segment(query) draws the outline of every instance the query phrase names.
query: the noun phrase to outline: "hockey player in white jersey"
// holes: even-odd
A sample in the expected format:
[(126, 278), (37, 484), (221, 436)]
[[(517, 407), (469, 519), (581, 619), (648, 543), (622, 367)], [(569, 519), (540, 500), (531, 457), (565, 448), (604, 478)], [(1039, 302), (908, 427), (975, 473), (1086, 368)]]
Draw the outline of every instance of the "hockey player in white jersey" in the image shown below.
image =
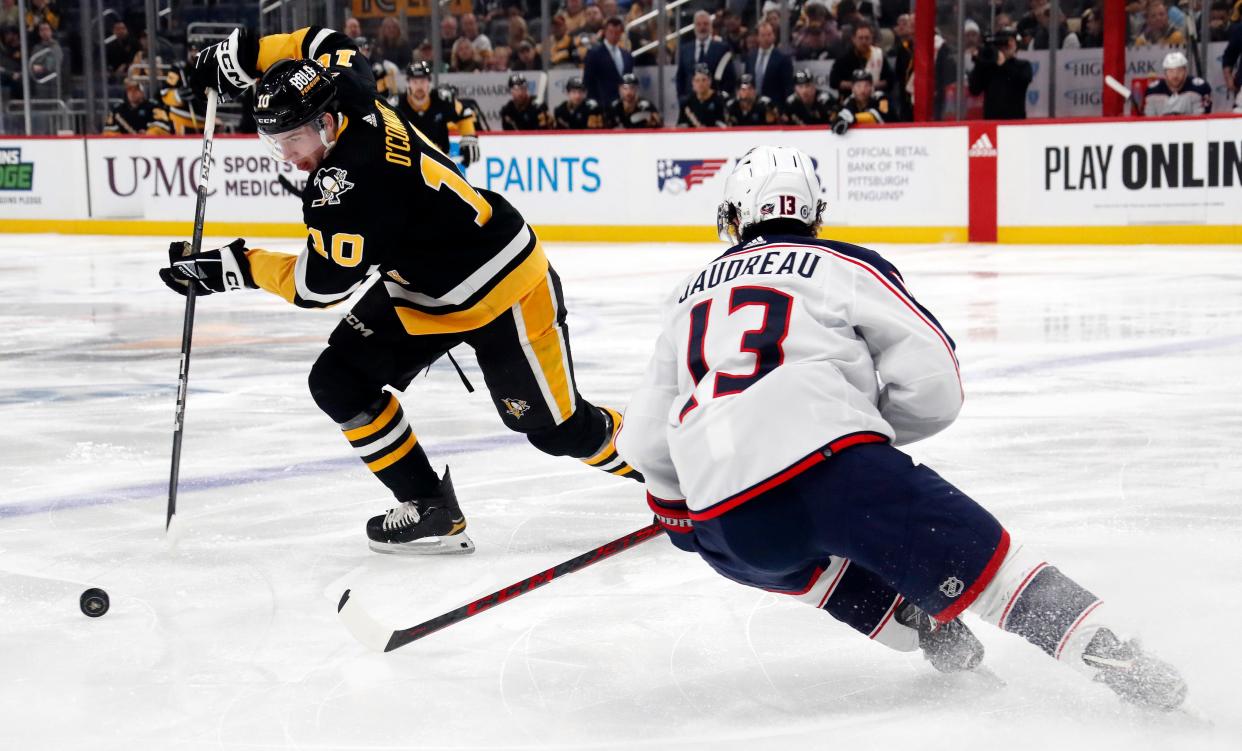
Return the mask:
[(797, 597), (890, 647), (907, 652), (920, 647), (938, 670), (973, 669), (983, 649), (958, 617), (966, 608), (1109, 687), (1127, 701), (1167, 710), (1181, 705), (1186, 686), (1176, 671), (1117, 634), (1098, 598), (1010, 536), (993, 516), (958, 489), (896, 448), (948, 428), (960, 411), (963, 393), (953, 341), (935, 318), (911, 295), (897, 269), (872, 250), (816, 238), (824, 206), (810, 158), (793, 148), (760, 146), (741, 159), (727, 180), (717, 226), (734, 247), (693, 273), (673, 291), (662, 313), (662, 330), (646, 375), (628, 407), (617, 450), (645, 476), (649, 504), (677, 547), (697, 553), (720, 574), (741, 583)]

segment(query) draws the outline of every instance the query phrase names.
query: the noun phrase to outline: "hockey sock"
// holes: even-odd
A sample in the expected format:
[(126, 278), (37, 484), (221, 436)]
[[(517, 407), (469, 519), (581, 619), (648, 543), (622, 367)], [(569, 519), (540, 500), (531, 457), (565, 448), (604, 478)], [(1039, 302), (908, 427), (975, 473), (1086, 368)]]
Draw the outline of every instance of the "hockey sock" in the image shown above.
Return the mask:
[(594, 408), (603, 413), (606, 419), (603, 427), (605, 436), (604, 442), (594, 454), (580, 459), (587, 465), (604, 471), (617, 476), (626, 477), (642, 481), (642, 476), (618, 454), (615, 445), (616, 437), (622, 427), (623, 417), (617, 411), (607, 407)]
[(387, 392), (371, 409), (366, 410), (340, 426), (345, 437), (365, 464), (401, 501), (414, 500), (436, 492), (440, 479), (432, 468), (424, 451), (412, 430), (396, 397)]
[(992, 582), (969, 608), (988, 622), (1025, 639), (1056, 659), (1084, 672), (1089, 670), (1082, 659), (1083, 651), (1103, 625), (1099, 615), (1101, 600), (1033, 552), (1027, 551), (1022, 545), (1011, 545), (1010, 550)]
[(826, 611), (831, 616), (871, 639), (897, 651), (907, 652), (920, 648), (917, 630), (897, 622), (894, 616), (905, 600), (875, 574), (845, 558), (832, 556), (825, 568), (816, 570), (807, 589), (800, 593), (788, 593), (801, 601)]

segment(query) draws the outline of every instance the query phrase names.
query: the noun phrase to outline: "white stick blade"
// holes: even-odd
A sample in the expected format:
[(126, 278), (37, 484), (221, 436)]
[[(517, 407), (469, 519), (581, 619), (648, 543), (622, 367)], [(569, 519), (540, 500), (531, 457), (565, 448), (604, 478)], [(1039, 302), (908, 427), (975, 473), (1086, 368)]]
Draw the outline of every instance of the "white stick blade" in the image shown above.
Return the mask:
[(338, 615), (345, 626), (356, 639), (366, 646), (376, 651), (383, 652), (387, 646), (393, 632), (375, 620), (351, 595), (351, 591), (347, 589), (343, 594), (338, 607)]

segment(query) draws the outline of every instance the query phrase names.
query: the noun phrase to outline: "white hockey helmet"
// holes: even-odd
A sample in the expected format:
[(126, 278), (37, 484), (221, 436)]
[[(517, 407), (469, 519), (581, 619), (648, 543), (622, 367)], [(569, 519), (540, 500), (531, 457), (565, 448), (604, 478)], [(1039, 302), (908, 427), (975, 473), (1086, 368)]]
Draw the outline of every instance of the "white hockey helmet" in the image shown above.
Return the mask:
[(1187, 57), (1182, 51), (1172, 51), (1165, 56), (1163, 60), (1162, 68), (1166, 70), (1176, 68), (1189, 68), (1189, 63)]
[(811, 158), (798, 149), (780, 146), (760, 146), (752, 149), (739, 159), (726, 181), (723, 199), (718, 208), (717, 226), (720, 239), (727, 242), (739, 243), (746, 228), (761, 222), (776, 219), (792, 219), (813, 227), (818, 224), (826, 204), (821, 198), (822, 189)]

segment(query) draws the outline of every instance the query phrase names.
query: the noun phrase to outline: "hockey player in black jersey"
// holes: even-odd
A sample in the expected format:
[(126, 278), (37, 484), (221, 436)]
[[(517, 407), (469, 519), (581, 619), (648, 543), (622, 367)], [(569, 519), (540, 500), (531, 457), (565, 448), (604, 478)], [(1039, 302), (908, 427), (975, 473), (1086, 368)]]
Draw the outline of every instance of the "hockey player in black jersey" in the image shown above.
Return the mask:
[(629, 73), (622, 76), (618, 89), (619, 97), (608, 105), (605, 116), (607, 127), (626, 129), (650, 129), (662, 127), (663, 121), (658, 109), (647, 99), (639, 97), (639, 81), (635, 74)]
[(697, 128), (726, 127), (726, 100), (719, 92), (714, 91), (711, 70), (705, 65), (697, 66), (692, 79), (692, 93), (681, 101), (677, 126)]
[(508, 82), (511, 98), (501, 109), (502, 129), (508, 131), (524, 131), (548, 129), (551, 125), (551, 120), (545, 103), (535, 99), (531, 96), (525, 76), (519, 73), (515, 73), (509, 76)]
[(125, 83), (125, 98), (110, 111), (107, 117), (103, 131), (105, 135), (171, 135), (173, 130), (169, 114), (165, 108), (149, 100), (140, 82), (133, 78), (126, 78)]
[(397, 101), (396, 108), (400, 114), (436, 145), (444, 153), (449, 153), (449, 124), (455, 124), (460, 134), (460, 148), (463, 165), (468, 166), (480, 159), (480, 151), (475, 126), (475, 112), (467, 107), (446, 88), (434, 89), (431, 83), (431, 70), (427, 62), (419, 61), (408, 66), (406, 73), (406, 94)]
[(817, 88), (814, 75), (810, 70), (802, 69), (795, 74), (795, 92), (788, 97), (784, 105), (782, 114), (784, 122), (791, 125), (815, 125), (828, 124), (833, 121), (836, 110), (835, 98), (829, 93), (821, 91)]
[(302, 199), (308, 241), (299, 255), (248, 248), (241, 238), (221, 248), (188, 256), (189, 243), (174, 242), (161, 278), (176, 292), (193, 283), (199, 295), (260, 287), (299, 307), (318, 308), (342, 303), (377, 274), (378, 278), (334, 330), (308, 376), (311, 394), (371, 471), (394, 493), (398, 507), (369, 520), (366, 530), (373, 549), (383, 552), (470, 552), (472, 548), (447, 470), (441, 479), (432, 468), (393, 390), (407, 389), (415, 375), (460, 343), (472, 346), (501, 421), (547, 454), (570, 456), (615, 475), (639, 478), (616, 454), (613, 442), (621, 423), (618, 413), (583, 400), (575, 382), (560, 282), (531, 227), (502, 196), (470, 185), (441, 151), (376, 94), (369, 65), (345, 35), (317, 27), (254, 39), (243, 28), (202, 53), (195, 83), (233, 99), (257, 83), (255, 117), (262, 138), (280, 158), (310, 173)]
[(735, 97), (726, 105), (726, 120), (729, 126), (760, 126), (778, 124), (780, 117), (779, 109), (767, 96), (758, 96), (754, 76), (750, 74), (742, 74)]
[(604, 127), (604, 114), (598, 102), (588, 97), (586, 88), (582, 78), (576, 76), (569, 79), (566, 85), (567, 100), (556, 107), (553, 114), (554, 128), (573, 130), (600, 129)]
[(873, 78), (866, 70), (858, 69), (853, 72), (851, 95), (843, 104), (837, 114), (833, 127), (834, 133), (843, 134), (855, 123), (884, 123), (889, 111), (887, 99), (882, 92), (875, 92)]

